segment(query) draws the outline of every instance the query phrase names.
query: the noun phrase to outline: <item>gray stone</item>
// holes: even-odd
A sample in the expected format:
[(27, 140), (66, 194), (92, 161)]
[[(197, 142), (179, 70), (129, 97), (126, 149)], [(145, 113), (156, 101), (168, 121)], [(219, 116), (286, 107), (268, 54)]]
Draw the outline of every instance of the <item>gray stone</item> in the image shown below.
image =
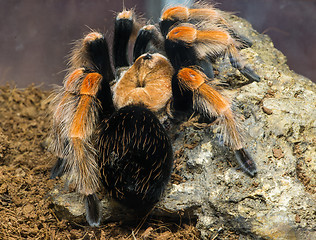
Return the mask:
[[(239, 170), (233, 153), (218, 141), (217, 126), (213, 125), (200, 129), (185, 125), (173, 145), (176, 152), (181, 149), (180, 160), (184, 162), (177, 172), (185, 181), (178, 184), (170, 184), (165, 195), (154, 211), (153, 215), (172, 217), (176, 219), (179, 215), (197, 219), (197, 227), (201, 232), (203, 238), (207, 238), (214, 229), (224, 228), (239, 234), (245, 239), (316, 239), (316, 206), (315, 202), (316, 188), (316, 86), (308, 79), (291, 71), (286, 64), (286, 58), (281, 52), (274, 48), (273, 44), (268, 36), (259, 34), (251, 28), (250, 24), (234, 15), (231, 20), (236, 29), (243, 35), (252, 40), (254, 44), (251, 48), (241, 50), (241, 54), (245, 58), (248, 65), (260, 75), (261, 81), (248, 84), (248, 80), (237, 71), (231, 67), (228, 60), (218, 63), (221, 79), (230, 82), (232, 87), (224, 92), (233, 99), (235, 113), (240, 116), (242, 126), (245, 130), (245, 137), (248, 150), (257, 164), (258, 172), (257, 177), (251, 178)], [(82, 204), (76, 205), (78, 198), (69, 199), (68, 194), (57, 194), (55, 189), (51, 195), (56, 206), (64, 208), (77, 217), (82, 217), (84, 212)], [(111, 204), (105, 203), (104, 212), (105, 220), (108, 220), (117, 213), (111, 209)], [(186, 147), (191, 143), (194, 147)], [(118, 216), (124, 218), (124, 214)]]

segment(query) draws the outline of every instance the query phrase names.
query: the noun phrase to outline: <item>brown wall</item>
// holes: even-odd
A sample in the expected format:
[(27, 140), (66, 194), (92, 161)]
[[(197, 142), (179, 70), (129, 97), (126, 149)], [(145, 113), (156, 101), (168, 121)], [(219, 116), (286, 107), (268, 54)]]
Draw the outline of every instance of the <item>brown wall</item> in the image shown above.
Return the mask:
[[(19, 87), (25, 87), (31, 83), (42, 84), (47, 88), (53, 83), (61, 84), (66, 66), (66, 56), (71, 48), (71, 42), (79, 38), (89, 31), (89, 27), (108, 33), (107, 36), (111, 39), (114, 12), (122, 10), (123, 0), (0, 0), (0, 85), (13, 81)], [(271, 36), (277, 48), (281, 50), (288, 58), (288, 63), (292, 69), (316, 81), (316, 0), (217, 0), (221, 9), (235, 12), (250, 21), (258, 32), (264, 32)], [(127, 8), (136, 6), (136, 12), (145, 13), (149, 3), (159, 0), (124, 0)], [(159, 6), (155, 6), (150, 12), (160, 12)]]
[[(64, 70), (66, 67), (66, 56), (69, 52), (71, 48), (71, 42), (82, 37), (84, 33), (88, 32), (89, 28), (96, 29), (108, 34), (110, 39), (113, 23), (114, 12), (122, 10), (122, 0), (17, 0), (0, 0), (0, 36), (1, 40), (0, 49), (0, 85), (10, 82), (14, 82), (19, 87), (25, 87), (32, 83), (40, 84), (44, 83), (46, 88), (54, 83), (61, 84), (63, 78), (65, 74)], [(145, 12), (144, 0), (137, 0), (129, 1), (125, 0), (125, 6), (129, 8), (136, 6), (136, 12)]]

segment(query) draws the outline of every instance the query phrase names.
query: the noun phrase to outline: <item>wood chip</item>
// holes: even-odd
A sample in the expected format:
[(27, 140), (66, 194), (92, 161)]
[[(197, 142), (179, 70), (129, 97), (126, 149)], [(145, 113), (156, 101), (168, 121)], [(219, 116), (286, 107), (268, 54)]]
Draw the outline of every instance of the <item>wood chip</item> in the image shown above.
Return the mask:
[(278, 159), (282, 159), (280, 158), (284, 157), (284, 154), (282, 150), (283, 149), (279, 149), (276, 148), (272, 149), (273, 153), (273, 156)]
[(268, 108), (263, 106), (262, 108), (263, 112), (269, 115), (270, 115), (274, 112), (272, 110)]

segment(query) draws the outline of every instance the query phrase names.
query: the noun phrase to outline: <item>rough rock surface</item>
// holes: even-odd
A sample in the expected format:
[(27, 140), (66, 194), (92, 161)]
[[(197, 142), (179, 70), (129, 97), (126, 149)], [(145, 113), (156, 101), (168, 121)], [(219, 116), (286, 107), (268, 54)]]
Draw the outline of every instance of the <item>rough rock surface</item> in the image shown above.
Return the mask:
[[(233, 16), (232, 23), (239, 32), (253, 41), (253, 47), (240, 50), (248, 64), (261, 78), (261, 82), (251, 83), (236, 70), (232, 68), (227, 60), (218, 64), (219, 78), (228, 82), (230, 87), (226, 92), (234, 101), (234, 110), (240, 117), (245, 133), (247, 148), (257, 164), (258, 172), (257, 177), (251, 178), (238, 169), (234, 154), (218, 142), (217, 126), (213, 125), (200, 129), (189, 124), (183, 125), (173, 145), (176, 165), (173, 176), (177, 181), (170, 185), (164, 197), (152, 214), (174, 218), (185, 217), (197, 220), (197, 226), (204, 238), (212, 237), (220, 229), (226, 229), (239, 234), (246, 239), (316, 239), (316, 110), (316, 86), (308, 79), (291, 71), (286, 64), (286, 59), (282, 53), (276, 49), (268, 36), (259, 34), (245, 21)], [(73, 215), (83, 219), (84, 209), (79, 197), (73, 193), (64, 193), (56, 188), (51, 194), (52, 199), (59, 211), (69, 218)], [(121, 215), (110, 207), (108, 201), (104, 201), (104, 220), (111, 220), (124, 217), (125, 213)]]

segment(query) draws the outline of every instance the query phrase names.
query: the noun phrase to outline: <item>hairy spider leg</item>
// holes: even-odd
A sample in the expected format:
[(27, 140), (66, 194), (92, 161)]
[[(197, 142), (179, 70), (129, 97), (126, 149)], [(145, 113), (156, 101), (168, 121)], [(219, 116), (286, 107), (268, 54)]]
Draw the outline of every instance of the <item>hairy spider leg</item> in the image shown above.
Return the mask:
[(167, 38), (172, 41), (176, 41), (181, 42), (186, 45), (194, 48), (196, 52), (198, 58), (202, 58), (207, 56), (212, 57), (215, 59), (219, 56), (227, 52), (231, 52), (232, 56), (239, 59), (238, 51), (237, 51), (235, 46), (239, 44), (230, 36), (228, 32), (223, 29), (214, 27), (214, 30), (200, 30), (196, 29), (195, 25), (191, 24), (181, 24), (174, 28), (168, 33)]
[(52, 170), (51, 177), (55, 177), (65, 173), (69, 182), (74, 184), (76, 191), (84, 195), (86, 204), (86, 217), (90, 225), (95, 226), (100, 224), (101, 214), (95, 210), (100, 208), (98, 199), (94, 193), (99, 189), (99, 171), (97, 161), (97, 152), (94, 146), (94, 134), (96, 127), (103, 118), (108, 117), (114, 112), (114, 108), (110, 86), (110, 82), (114, 79), (110, 61), (107, 43), (103, 35), (97, 32), (91, 32), (86, 37), (76, 44), (69, 62), (71, 72), (66, 77), (64, 81), (64, 85), (56, 95), (53, 101), (53, 129), (52, 133), (55, 151), (59, 158)]
[(245, 66), (244, 62), (242, 60), (237, 47), (241, 44), (232, 38), (228, 32), (224, 29), (218, 28), (214, 28), (214, 30), (200, 30), (196, 29), (194, 25), (190, 24), (182, 24), (172, 29), (168, 34), (166, 38), (172, 41), (182, 43), (182, 45), (190, 46), (196, 54), (198, 59), (206, 59), (208, 58), (214, 60), (219, 56), (228, 54), (233, 67), (239, 69), (241, 73), (245, 75), (249, 80), (254, 81), (260, 81), (260, 77), (256, 74), (249, 68)]
[(99, 115), (102, 109), (97, 94), (99, 91), (103, 79), (101, 74), (93, 72), (95, 73), (88, 73), (83, 80), (79, 94), (79, 99), (69, 130), (69, 148), (66, 150), (68, 153), (66, 168), (69, 173), (69, 181), (74, 183), (76, 190), (85, 196), (86, 208), (86, 219), (91, 226), (98, 226), (101, 219), (100, 211), (96, 211), (100, 208), (100, 204), (95, 192), (99, 189), (100, 179), (97, 161), (97, 151), (94, 146), (92, 139), (97, 125), (99, 122)]
[[(206, 51), (210, 51), (206, 54), (211, 58), (213, 58), (215, 52), (215, 56), (221, 55), (221, 52), (228, 55), (231, 63), (233, 67), (237, 69), (246, 77), (251, 81), (255, 81), (259, 82), (260, 78), (254, 71), (245, 65), (239, 53), (238, 49), (241, 45), (241, 43), (232, 38), (228, 31), (219, 30), (201, 31), (197, 30), (197, 42), (205, 44), (209, 43), (214, 44), (214, 48), (210, 48)], [(203, 46), (198, 47), (201, 48), (200, 52), (205, 51)], [(227, 46), (226, 50), (224, 50), (224, 46)]]
[(199, 24), (203, 21), (205, 26), (203, 26), (206, 30), (210, 26), (215, 24), (219, 26), (224, 27), (229, 33), (232, 37), (236, 39), (242, 43), (241, 47), (251, 47), (252, 43), (249, 39), (236, 33), (236, 32), (230, 25), (226, 20), (223, 12), (215, 8), (214, 6), (210, 5), (193, 4), (192, 8), (188, 8), (183, 6), (178, 6), (169, 8), (164, 11), (161, 17), (160, 22), (161, 31), (165, 37), (166, 36), (171, 26), (177, 23), (184, 23)]
[(96, 96), (102, 81), (102, 76), (98, 73), (88, 73), (84, 79), (79, 94), (79, 99), (69, 130), (70, 145), (66, 168), (68, 168), (70, 172), (70, 177), (75, 184), (77, 191), (85, 195), (87, 195), (95, 193), (99, 187), (98, 170), (95, 158), (96, 152), (90, 140), (98, 122), (98, 115), (100, 107), (99, 102)]
[(199, 112), (207, 115), (210, 117), (215, 116), (219, 118), (222, 128), (222, 133), (224, 138), (224, 142), (235, 151), (236, 157), (242, 169), (251, 176), (254, 176), (256, 173), (256, 167), (254, 162), (248, 153), (244, 150), (242, 140), (240, 133), (240, 127), (238, 126), (233, 113), (231, 109), (231, 105), (229, 101), (217, 90), (206, 82), (206, 75), (198, 69), (191, 67), (193, 68), (182, 68), (178, 73), (178, 78), (180, 83), (182, 87), (188, 89), (193, 92), (194, 104), (194, 108)]
[(64, 173), (65, 166), (66, 162), (63, 158), (58, 157), (58, 158), (55, 164), (51, 170), (50, 175), (50, 179), (55, 179), (57, 177), (61, 177)]
[(116, 16), (115, 23), (114, 31), (113, 48), (113, 60), (115, 69), (120, 67), (124, 67), (129, 66), (128, 53), (128, 47), (129, 39), (133, 31), (134, 14), (133, 11), (124, 11), (120, 13)]
[(131, 208), (142, 212), (151, 209), (154, 204), (158, 202), (169, 180), (173, 163), (172, 146), (165, 130), (155, 115), (148, 109), (140, 105), (129, 105), (120, 109), (111, 116), (109, 120), (103, 122), (100, 126), (99, 136), (100, 136), (98, 144), (100, 153), (99, 160), (102, 182), (110, 195), (119, 202)]
[[(69, 63), (70, 67), (69, 70), (74, 74), (70, 77), (66, 77), (67, 85), (70, 88), (77, 88), (75, 91), (79, 91), (78, 88), (78, 83), (80, 87), (81, 81), (74, 81), (76, 74), (79, 74), (78, 70), (82, 69), (87, 72), (96, 72), (102, 75), (103, 79), (101, 85), (97, 94), (97, 97), (100, 101), (102, 109), (104, 114), (108, 116), (112, 114), (115, 109), (112, 102), (112, 95), (110, 87), (110, 82), (114, 80), (114, 76), (111, 64), (108, 46), (107, 42), (103, 34), (96, 32), (91, 32), (82, 39), (77, 42), (71, 54)], [(75, 74), (76, 70), (78, 72)]]
[(164, 51), (164, 39), (161, 33), (155, 25), (146, 25), (139, 30), (134, 46), (133, 53), (133, 61), (134, 61), (140, 56), (145, 53), (149, 52), (150, 53), (163, 53)]
[(167, 35), (171, 27), (178, 22), (188, 22), (190, 13), (188, 8), (183, 6), (178, 6), (174, 7), (168, 8), (162, 13), (159, 23), (159, 25), (162, 35), (166, 38)]
[[(85, 195), (93, 194), (98, 188), (99, 183), (97, 166), (95, 158), (96, 153), (91, 140), (94, 131), (98, 122), (100, 107), (99, 101), (96, 97), (101, 85), (102, 77), (99, 73), (85, 73), (82, 69), (78, 69), (68, 76), (64, 83), (64, 89), (56, 97), (54, 106), (55, 106), (53, 118), (53, 139), (54, 143), (52, 145), (59, 158), (53, 169), (52, 175), (56, 175), (57, 172), (67, 172), (69, 182), (74, 183), (76, 190)], [(78, 86), (79, 89), (73, 88), (73, 86)], [(61, 162), (63, 158), (66, 162)]]
[(129, 66), (128, 49), (128, 44), (131, 38), (135, 38), (140, 28), (141, 24), (139, 20), (137, 19), (135, 14), (133, 10), (124, 10), (118, 14), (115, 20), (114, 32), (113, 45), (113, 60), (115, 69), (122, 67), (126, 67)]
[[(173, 105), (176, 115), (182, 115), (186, 113), (185, 115), (190, 116), (193, 111), (193, 94), (189, 89), (181, 88), (177, 77), (177, 73), (182, 67), (186, 67), (194, 65), (199, 65), (200, 61), (195, 50), (192, 46), (192, 39), (194, 39), (195, 29), (191, 28), (192, 32), (188, 31), (185, 33), (181, 34), (181, 31), (174, 31), (174, 29), (171, 30), (166, 37), (165, 44), (165, 48), (166, 54), (171, 63), (175, 70), (175, 73), (172, 79)], [(206, 68), (204, 71), (213, 72), (210, 64), (204, 65), (200, 66)], [(181, 38), (184, 38), (188, 41), (185, 41)], [(178, 36), (181, 35), (182, 37)]]

